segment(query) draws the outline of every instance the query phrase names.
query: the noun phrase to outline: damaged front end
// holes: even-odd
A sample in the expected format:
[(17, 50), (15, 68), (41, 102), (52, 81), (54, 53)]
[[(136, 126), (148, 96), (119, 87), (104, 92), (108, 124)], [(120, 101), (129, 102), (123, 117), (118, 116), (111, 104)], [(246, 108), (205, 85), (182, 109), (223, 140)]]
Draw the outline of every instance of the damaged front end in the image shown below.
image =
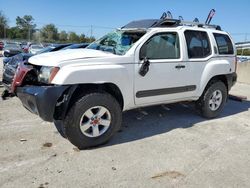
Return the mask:
[(60, 100), (61, 96), (68, 95), (64, 92), (71, 86), (26, 86), (22, 87), (17, 87), (17, 91), (16, 92), (18, 97), (21, 101), (24, 107), (34, 114), (38, 115), (45, 121), (53, 122), (55, 113), (55, 109), (59, 106), (63, 106), (67, 102), (68, 98), (63, 97), (61, 102)]
[[(71, 95), (75, 89), (73, 86), (58, 85), (50, 84), (51, 81), (56, 74), (55, 69), (51, 69), (52, 73), (51, 71), (49, 75), (47, 70), (43, 70), (44, 68), (40, 66), (36, 66), (34, 65), (21, 63), (18, 68), (12, 83), (11, 88), (11, 92), (15, 93), (22, 103), (24, 107), (34, 114), (38, 115), (45, 121), (53, 122), (55, 118), (56, 119), (60, 119), (64, 114)], [(60, 69), (56, 69), (57, 71)]]
[(5, 65), (4, 69), (3, 78), (3, 85), (4, 85), (6, 89), (4, 91), (2, 95), (3, 100), (4, 99), (8, 97), (12, 97), (15, 96), (15, 91), (17, 87), (30, 82), (30, 83), (34, 83), (38, 80), (36, 78), (37, 70), (31, 65), (22, 61), (16, 65), (8, 65), (10, 64)]
[(37, 75), (38, 70), (33, 67), (33, 66), (29, 64), (25, 64), (24, 62), (21, 62), (18, 66), (12, 82), (11, 84), (11, 88), (10, 89), (11, 93), (15, 93), (17, 87), (27, 84), (36, 84), (37, 82)]

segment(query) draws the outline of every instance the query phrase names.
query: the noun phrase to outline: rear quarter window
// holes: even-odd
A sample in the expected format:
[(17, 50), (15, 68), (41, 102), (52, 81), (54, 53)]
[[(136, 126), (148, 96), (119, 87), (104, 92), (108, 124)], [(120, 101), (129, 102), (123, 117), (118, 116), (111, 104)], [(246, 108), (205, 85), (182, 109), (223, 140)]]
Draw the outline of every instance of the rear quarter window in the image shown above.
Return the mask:
[(207, 33), (202, 31), (199, 31), (187, 30), (183, 33), (185, 34), (186, 42), (188, 50), (188, 54), (189, 58), (205, 58), (209, 56), (211, 54), (211, 50), (209, 38)]
[(222, 34), (215, 33), (212, 35), (214, 35), (218, 48), (219, 54), (223, 55), (234, 54), (234, 51), (231, 39), (230, 40), (229, 36)]

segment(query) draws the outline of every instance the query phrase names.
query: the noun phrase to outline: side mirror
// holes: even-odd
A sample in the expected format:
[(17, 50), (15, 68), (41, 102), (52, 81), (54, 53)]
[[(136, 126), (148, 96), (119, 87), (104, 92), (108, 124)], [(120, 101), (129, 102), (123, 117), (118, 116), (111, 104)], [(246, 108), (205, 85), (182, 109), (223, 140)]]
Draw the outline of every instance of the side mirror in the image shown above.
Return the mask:
[(150, 64), (150, 61), (145, 57), (141, 66), (139, 70), (139, 74), (143, 77), (148, 73)]

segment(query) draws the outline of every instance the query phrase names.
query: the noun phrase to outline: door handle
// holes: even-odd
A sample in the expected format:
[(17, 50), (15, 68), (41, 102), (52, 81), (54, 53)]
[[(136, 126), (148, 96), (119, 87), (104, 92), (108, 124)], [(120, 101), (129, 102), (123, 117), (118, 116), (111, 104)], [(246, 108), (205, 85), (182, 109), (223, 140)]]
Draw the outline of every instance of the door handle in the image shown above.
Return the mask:
[(176, 69), (180, 69), (185, 68), (185, 65), (179, 65), (175, 66)]

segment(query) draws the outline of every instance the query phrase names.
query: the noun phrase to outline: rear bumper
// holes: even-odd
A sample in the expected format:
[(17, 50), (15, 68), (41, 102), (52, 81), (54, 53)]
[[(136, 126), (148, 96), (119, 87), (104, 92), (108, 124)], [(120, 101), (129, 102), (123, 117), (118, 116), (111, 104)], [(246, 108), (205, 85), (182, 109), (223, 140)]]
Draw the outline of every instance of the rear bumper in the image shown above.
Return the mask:
[(63, 94), (70, 86), (28, 86), (26, 87), (17, 87), (16, 93), (18, 97), (21, 101), (24, 107), (28, 109), (31, 112), (38, 115), (45, 121), (53, 122), (55, 109), (59, 99)]

